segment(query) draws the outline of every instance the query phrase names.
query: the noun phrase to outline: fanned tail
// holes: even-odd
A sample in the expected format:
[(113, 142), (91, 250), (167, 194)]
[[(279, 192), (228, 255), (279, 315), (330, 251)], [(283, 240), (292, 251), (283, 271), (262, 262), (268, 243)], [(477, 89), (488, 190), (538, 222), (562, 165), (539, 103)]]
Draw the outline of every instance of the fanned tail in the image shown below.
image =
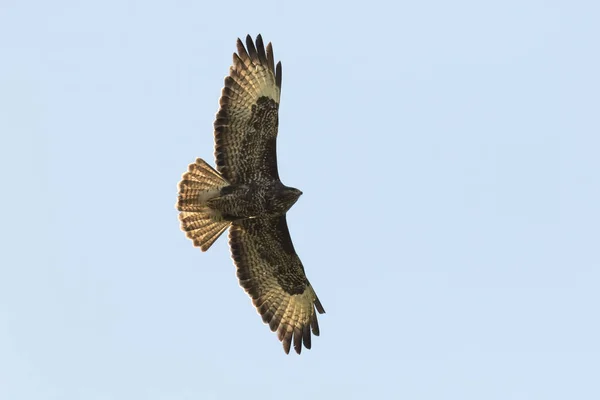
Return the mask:
[(222, 176), (202, 159), (198, 158), (195, 163), (189, 165), (188, 171), (184, 173), (178, 187), (179, 192), (178, 197), (177, 208), (180, 212), (181, 229), (186, 232), (186, 236), (193, 241), (194, 246), (200, 247), (202, 251), (206, 251), (229, 226), (231, 222), (222, 220), (220, 213), (207, 206), (207, 201), (219, 195), (221, 188), (230, 185)]

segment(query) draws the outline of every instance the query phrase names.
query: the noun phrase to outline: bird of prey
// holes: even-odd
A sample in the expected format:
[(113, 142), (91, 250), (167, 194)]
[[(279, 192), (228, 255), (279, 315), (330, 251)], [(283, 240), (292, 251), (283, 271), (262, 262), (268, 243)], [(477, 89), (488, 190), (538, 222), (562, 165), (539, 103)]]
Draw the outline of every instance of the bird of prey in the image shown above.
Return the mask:
[(320, 335), (317, 314), (325, 311), (307, 278), (302, 264), (294, 249), (286, 220), (286, 213), (303, 193), (299, 190), (284, 185), (279, 178), (276, 154), (276, 144), (282, 76), (281, 62), (275, 63), (271, 42), (265, 48), (260, 34), (254, 42), (248, 34), (245, 47), (239, 38), (229, 74), (225, 79), (214, 124), (216, 170), (200, 158), (190, 165), (179, 183), (177, 208), (182, 229), (193, 243), (203, 251), (207, 250), (228, 227), (230, 248), (240, 284), (248, 294), (262, 319), (279, 338), (287, 355), (292, 344), (299, 355), (303, 347), (311, 349), (311, 334)]

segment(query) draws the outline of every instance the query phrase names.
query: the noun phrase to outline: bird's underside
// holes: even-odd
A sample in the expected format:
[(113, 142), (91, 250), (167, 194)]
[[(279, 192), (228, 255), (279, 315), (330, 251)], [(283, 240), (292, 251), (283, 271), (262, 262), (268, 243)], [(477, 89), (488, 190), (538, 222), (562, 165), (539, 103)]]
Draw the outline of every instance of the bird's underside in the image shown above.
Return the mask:
[(271, 43), (265, 47), (259, 34), (255, 43), (247, 35), (246, 48), (238, 38), (237, 49), (219, 101), (220, 107), (214, 122), (216, 170), (201, 159), (190, 165), (179, 184), (178, 208), (182, 229), (195, 245), (206, 251), (223, 232), (229, 228), (229, 244), (240, 284), (250, 296), (254, 305), (264, 321), (283, 343), (284, 350), (288, 354), (292, 343), (299, 355), (303, 346), (311, 349), (311, 334), (319, 336), (317, 314), (325, 311), (306, 277), (303, 266), (293, 247), (286, 220), (286, 213), (302, 193), (298, 190), (283, 185), (279, 179), (276, 154), (276, 140), (278, 128), (278, 112), (281, 88), (281, 63), (275, 64)]

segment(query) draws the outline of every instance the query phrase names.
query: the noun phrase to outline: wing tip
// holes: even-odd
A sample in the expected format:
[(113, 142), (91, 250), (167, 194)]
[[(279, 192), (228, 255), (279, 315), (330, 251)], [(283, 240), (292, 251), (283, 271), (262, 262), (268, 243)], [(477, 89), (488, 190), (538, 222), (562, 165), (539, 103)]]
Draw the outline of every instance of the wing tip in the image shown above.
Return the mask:
[(258, 53), (253, 40), (249, 33), (246, 37), (246, 48), (249, 56), (251, 60), (255, 62), (259, 61)]
[(326, 312), (320, 301), (316, 295), (315, 293), (315, 296), (314, 305), (319, 314), (325, 314)]
[(276, 86), (281, 90), (282, 82), (282, 66), (281, 61), (279, 61), (276, 66), (275, 75), (276, 82)]
[(238, 69), (245, 68), (244, 63), (245, 60), (250, 60), (255, 63), (265, 66), (275, 75), (276, 86), (281, 89), (282, 75), (282, 65), (280, 61), (275, 65), (273, 47), (271, 41), (265, 47), (262, 35), (259, 33), (254, 41), (250, 34), (247, 34), (243, 40), (238, 37), (236, 43), (237, 53), (233, 53), (233, 65)]
[[(312, 348), (312, 335), (319, 336), (320, 333), (317, 318), (317, 314), (313, 306), (312, 314), (305, 318), (282, 318), (281, 314), (278, 315), (277, 307), (273, 307), (273, 303), (267, 299), (256, 294), (255, 296), (250, 293), (248, 286), (240, 284), (248, 294), (251, 294), (252, 303), (258, 313), (261, 317), (263, 323), (268, 326), (271, 331), (277, 335), (277, 339), (281, 342), (285, 353), (289, 354), (292, 347), (297, 354), (301, 354), (303, 347), (309, 350)], [(232, 231), (230, 230), (230, 240)]]

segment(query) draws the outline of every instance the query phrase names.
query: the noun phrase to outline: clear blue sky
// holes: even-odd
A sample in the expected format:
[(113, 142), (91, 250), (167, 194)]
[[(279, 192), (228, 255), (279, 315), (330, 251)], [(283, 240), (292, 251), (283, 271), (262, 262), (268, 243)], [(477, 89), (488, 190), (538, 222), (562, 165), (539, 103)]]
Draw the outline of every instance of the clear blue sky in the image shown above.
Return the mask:
[[(36, 1), (0, 1), (0, 110), (3, 250), (0, 260), (0, 400), (284, 399), (600, 399), (600, 50), (600, 7), (596, 1), (482, 1), (366, 2)], [(282, 180), (305, 193), (287, 216), (295, 246), (327, 313), (320, 318), (321, 334), (301, 356), (284, 354), (280, 344), (261, 320), (238, 284), (224, 237), (206, 254), (193, 247), (180, 230), (175, 205), (177, 181), (196, 156), (213, 161), (212, 123), (237, 36), (262, 33), (284, 65), (278, 153)]]

